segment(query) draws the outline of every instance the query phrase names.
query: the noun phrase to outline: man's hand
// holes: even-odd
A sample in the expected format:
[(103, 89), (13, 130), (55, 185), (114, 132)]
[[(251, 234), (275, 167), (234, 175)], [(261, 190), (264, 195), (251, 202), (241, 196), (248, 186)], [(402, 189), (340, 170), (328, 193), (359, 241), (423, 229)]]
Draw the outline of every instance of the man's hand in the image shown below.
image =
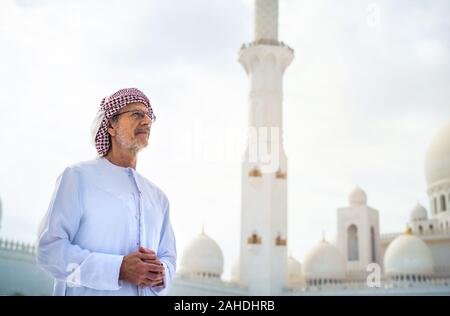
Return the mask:
[(154, 264), (162, 267), (162, 273), (159, 273), (157, 277), (151, 286), (164, 286), (165, 269), (159, 258), (156, 257), (156, 253), (152, 250), (142, 247), (140, 247), (138, 251), (144, 254), (154, 255), (156, 259), (152, 260), (145, 260), (143, 261), (150, 264)]
[(124, 257), (120, 270), (119, 280), (123, 280), (135, 285), (142, 286), (154, 286), (161, 282), (161, 276), (163, 276), (164, 270), (164, 266), (158, 264), (159, 261), (153, 251), (145, 249), (145, 252), (138, 251), (130, 254)]

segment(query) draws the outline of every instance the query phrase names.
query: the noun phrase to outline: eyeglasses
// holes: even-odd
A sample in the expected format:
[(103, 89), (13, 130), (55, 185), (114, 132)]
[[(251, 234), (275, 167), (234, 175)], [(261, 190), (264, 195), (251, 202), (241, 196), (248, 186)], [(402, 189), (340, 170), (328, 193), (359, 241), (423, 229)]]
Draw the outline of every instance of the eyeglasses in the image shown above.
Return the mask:
[(128, 110), (130, 111), (126, 111), (119, 113), (117, 113), (112, 116), (112, 118), (114, 118), (126, 113), (132, 113), (131, 117), (132, 116), (135, 120), (140, 120), (144, 118), (145, 116), (149, 117), (152, 122), (153, 122), (156, 120), (156, 116), (152, 113), (154, 112), (148, 112), (140, 110)]

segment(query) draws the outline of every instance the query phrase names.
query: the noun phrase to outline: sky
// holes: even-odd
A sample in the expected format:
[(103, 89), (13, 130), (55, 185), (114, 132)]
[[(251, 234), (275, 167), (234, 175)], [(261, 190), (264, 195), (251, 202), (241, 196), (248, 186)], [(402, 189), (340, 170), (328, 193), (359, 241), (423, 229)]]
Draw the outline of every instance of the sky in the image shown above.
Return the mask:
[[(102, 98), (124, 87), (138, 87), (149, 96), (158, 120), (152, 127), (149, 147), (140, 154), (137, 169), (167, 193), (171, 204), (171, 215), (180, 259), (186, 246), (202, 229), (220, 245), (225, 259), (225, 280), (238, 256), (240, 235), (241, 157), (245, 142), (248, 105), (248, 78), (237, 60), (239, 48), (253, 39), (253, 0), (190, 0), (184, 1), (124, 0), (2, 0), (0, 6), (0, 197), (3, 209), (0, 237), (35, 242), (39, 223), (48, 207), (57, 176), (69, 165), (96, 157), (96, 152), (90, 141), (90, 125)], [(369, 206), (379, 210), (381, 233), (403, 232), (412, 208), (419, 202), (429, 209), (424, 170), (424, 159), (427, 148), (437, 130), (450, 120), (450, 2), (443, 0), (420, 1), (326, 0), (280, 0), (279, 38), (295, 50), (295, 59), (285, 72), (283, 114), (285, 150), (288, 158), (288, 243), (291, 254), (300, 261), (324, 234), (331, 242), (336, 236), (336, 209), (347, 205), (348, 194), (356, 184), (367, 192)]]

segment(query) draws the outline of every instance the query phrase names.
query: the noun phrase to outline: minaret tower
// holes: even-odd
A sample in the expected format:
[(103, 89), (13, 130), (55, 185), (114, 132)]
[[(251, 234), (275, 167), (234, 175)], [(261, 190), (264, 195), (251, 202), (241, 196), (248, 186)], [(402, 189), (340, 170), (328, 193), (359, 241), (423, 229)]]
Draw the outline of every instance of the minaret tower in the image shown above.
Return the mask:
[(240, 282), (248, 287), (249, 295), (273, 295), (280, 294), (287, 283), (287, 159), (283, 148), (282, 101), (282, 91), (284, 71), (293, 59), (293, 50), (278, 40), (278, 0), (255, 0), (255, 36), (253, 42), (243, 45), (239, 53), (239, 61), (243, 66), (250, 80), (248, 124), (249, 128), (249, 137), (242, 165), (242, 170), (240, 276)]

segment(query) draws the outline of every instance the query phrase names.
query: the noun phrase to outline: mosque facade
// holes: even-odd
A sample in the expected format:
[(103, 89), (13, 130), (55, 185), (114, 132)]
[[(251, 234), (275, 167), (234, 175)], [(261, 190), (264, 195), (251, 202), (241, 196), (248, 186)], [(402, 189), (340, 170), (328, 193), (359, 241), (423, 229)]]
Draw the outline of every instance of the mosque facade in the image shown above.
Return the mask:
[[(378, 210), (368, 205), (368, 198), (363, 189), (356, 186), (348, 196), (348, 206), (337, 209), (337, 237), (334, 243), (322, 239), (307, 253), (302, 262), (289, 255), (285, 257), (287, 270), (286, 281), (275, 295), (450, 295), (450, 131), (450, 122), (437, 132), (427, 151), (425, 165), (425, 169), (431, 212), (418, 203), (405, 216), (406, 232), (384, 234), (380, 233)], [(222, 279), (224, 257), (219, 245), (203, 231), (189, 245), (184, 251), (179, 262), (179, 269), (170, 295), (259, 295), (262, 291), (254, 292), (246, 279), (242, 278), (240, 260), (233, 265), (230, 281)], [(241, 240), (249, 250), (257, 253), (261, 249), (245, 240)], [(269, 267), (271, 262), (265, 262), (265, 267)]]

